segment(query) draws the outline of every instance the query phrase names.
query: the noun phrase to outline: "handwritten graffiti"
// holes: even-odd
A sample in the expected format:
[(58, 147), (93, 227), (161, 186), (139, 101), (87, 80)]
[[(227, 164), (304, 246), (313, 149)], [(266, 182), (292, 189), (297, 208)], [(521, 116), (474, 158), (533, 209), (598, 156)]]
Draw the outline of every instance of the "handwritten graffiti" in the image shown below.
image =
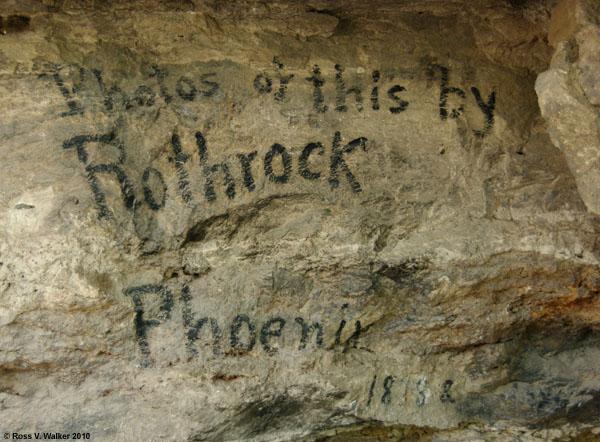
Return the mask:
[[(183, 104), (215, 97), (218, 91), (222, 89), (222, 80), (217, 72), (212, 71), (172, 76), (168, 68), (152, 65), (150, 71), (133, 92), (126, 93), (116, 81), (108, 82), (100, 69), (88, 69), (78, 65), (72, 65), (79, 73), (79, 81), (69, 85), (57, 67), (39, 78), (51, 78), (66, 100), (67, 110), (61, 113), (61, 117), (83, 115), (86, 110), (77, 96), (84, 78), (93, 77), (97, 93), (101, 96), (105, 112), (110, 113), (129, 110), (134, 108), (155, 107), (159, 105)], [(365, 110), (365, 97), (368, 93), (372, 111), (386, 110), (393, 114), (400, 114), (410, 109), (410, 104), (405, 96), (408, 91), (406, 84), (390, 84), (389, 75), (384, 86), (384, 77), (378, 69), (372, 70), (368, 86), (363, 79), (356, 80), (348, 87), (344, 66), (334, 64), (335, 74), (333, 79), (326, 78), (319, 65), (314, 65), (305, 78), (289, 72), (277, 56), (273, 60), (273, 69), (259, 73), (254, 77), (251, 86), (261, 96), (271, 96), (275, 102), (283, 102), (289, 97), (294, 86), (300, 82), (308, 82), (312, 87), (312, 108), (318, 115), (331, 111), (347, 113), (352, 109), (359, 113)], [(467, 99), (474, 101), (483, 117), (482, 128), (472, 130), (474, 136), (482, 139), (493, 130), (496, 99), (496, 93), (493, 89), (486, 97), (475, 85), (469, 88), (472, 98), (461, 88), (450, 85), (450, 71), (448, 67), (433, 63), (424, 68), (428, 78), (437, 82), (439, 86), (439, 116), (442, 121), (458, 117), (465, 112)], [(326, 103), (325, 92), (331, 82), (335, 97), (331, 105)], [(452, 95), (456, 107), (450, 107), (449, 99)]]
[[(126, 149), (113, 132), (104, 134), (78, 135), (64, 142), (63, 149), (75, 151), (87, 174), (87, 180), (97, 205), (100, 218), (109, 218), (113, 215), (106, 201), (106, 196), (100, 187), (98, 174), (108, 174), (117, 180), (126, 209), (134, 211), (142, 199), (137, 198), (131, 174), (125, 169)], [(322, 172), (309, 169), (308, 162), (312, 154), (322, 155), (325, 149), (321, 142), (308, 142), (296, 161), (287, 147), (275, 142), (265, 153), (262, 159), (265, 180), (278, 185), (285, 185), (291, 181), (295, 163), (295, 172), (300, 178), (311, 181), (320, 180)], [(204, 199), (209, 203), (217, 200), (216, 181), (221, 175), (226, 197), (232, 201), (236, 196), (239, 184), (232, 174), (232, 166), (227, 161), (211, 162), (208, 144), (203, 134), (198, 131), (195, 135), (197, 156), (201, 175), (204, 180)], [(324, 162), (322, 169), (329, 169), (328, 182), (332, 190), (340, 187), (340, 181), (345, 179), (351, 192), (356, 194), (362, 192), (362, 187), (345, 159), (356, 150), (367, 152), (367, 139), (363, 137), (356, 138), (344, 144), (340, 132), (335, 132), (330, 152), (328, 165)], [(191, 162), (192, 155), (184, 153), (180, 138), (177, 133), (172, 133), (171, 142), (173, 155), (171, 162), (178, 179), (178, 192), (185, 203), (192, 203), (193, 197), (189, 176), (195, 170), (186, 168)], [(141, 179), (144, 200), (152, 210), (157, 211), (164, 207), (169, 191), (162, 172), (154, 167), (148, 167), (143, 171)], [(255, 179), (251, 164), (259, 153), (255, 151), (248, 154), (237, 153), (243, 184), (249, 193), (255, 190)], [(102, 149), (112, 149), (118, 151), (118, 159), (112, 162), (100, 163), (91, 162), (87, 151), (89, 143), (96, 143)], [(151, 179), (159, 183), (153, 188), (148, 184)], [(278, 163), (277, 169), (282, 172), (275, 172), (275, 163)]]
[[(114, 212), (102, 184), (107, 179), (114, 179), (119, 187), (126, 210), (133, 212), (144, 203), (154, 211), (162, 210), (170, 199), (179, 197), (187, 204), (194, 204), (198, 197), (211, 204), (222, 196), (232, 201), (244, 192), (256, 192), (258, 180), (280, 186), (306, 181), (327, 183), (331, 190), (347, 190), (358, 196), (363, 190), (358, 162), (366, 160), (369, 155), (367, 137), (361, 136), (344, 139), (340, 131), (335, 131), (330, 144), (314, 139), (297, 146), (285, 145), (275, 140), (271, 145), (249, 152), (229, 152), (227, 159), (215, 160), (216, 149), (201, 131), (195, 132), (195, 147), (183, 146), (183, 135), (175, 129), (170, 137), (171, 169), (150, 164), (142, 171), (133, 171), (127, 164), (127, 149), (114, 131), (107, 133), (88, 133), (75, 136), (63, 143), (63, 149), (76, 151), (78, 159), (83, 165), (87, 180), (97, 206), (99, 218), (111, 218)], [(96, 85), (103, 112), (116, 115), (123, 111), (173, 105), (179, 108), (187, 103), (214, 98), (222, 88), (220, 77), (214, 70), (173, 76), (166, 68), (155, 65), (151, 66), (141, 84), (136, 84), (126, 93), (114, 79), (108, 80), (102, 71), (74, 65), (80, 80), (67, 81), (57, 67), (49, 73), (40, 74), (40, 78), (51, 79), (66, 101), (66, 109), (59, 116), (75, 118), (85, 114), (86, 108), (78, 97), (83, 83)], [(348, 82), (344, 67), (336, 63), (334, 79), (328, 78), (317, 64), (311, 67), (310, 75), (303, 77), (289, 72), (277, 56), (273, 58), (273, 68), (255, 76), (252, 85), (259, 97), (271, 96), (275, 102), (284, 102), (294, 90), (294, 85), (301, 81), (305, 90), (307, 81), (312, 91), (312, 111), (321, 114), (334, 111), (348, 114), (351, 109), (361, 113), (368, 105), (364, 102), (368, 94), (372, 111), (385, 110), (395, 115), (410, 111), (406, 85), (390, 84), (390, 76), (383, 76), (378, 69), (361, 77), (368, 85), (353, 80)], [(497, 94), (493, 90), (486, 96), (475, 85), (467, 91), (451, 85), (449, 68), (433, 63), (425, 68), (430, 83), (439, 85), (439, 116), (442, 121), (459, 118), (466, 110), (468, 98), (484, 117), (480, 127), (472, 130), (474, 138), (485, 138), (493, 129)], [(118, 159), (110, 161), (92, 161), (87, 153), (92, 142), (100, 149), (117, 151)], [(335, 103), (326, 103), (324, 90), (331, 86), (335, 92)], [(173, 174), (177, 177), (177, 189), (169, 188), (167, 178)], [(199, 181), (203, 189), (192, 188)]]
[[(312, 85), (312, 95), (313, 111), (323, 114), (331, 110), (344, 113), (349, 111), (348, 98), (352, 95), (356, 111), (360, 113), (364, 110), (363, 96), (364, 84), (356, 84), (351, 87), (347, 87), (344, 77), (344, 69), (340, 64), (335, 64), (334, 68), (336, 72), (334, 80), (335, 86), (335, 105), (331, 106), (325, 103), (324, 89), (327, 83), (319, 65), (313, 65), (310, 76), (304, 79)], [(430, 78), (438, 78), (439, 84), (439, 111), (440, 119), (457, 118), (464, 112), (467, 95), (461, 88), (449, 86), (449, 68), (436, 64), (431, 64), (426, 70)], [(275, 68), (275, 74), (264, 72), (256, 76), (253, 83), (256, 91), (262, 95), (273, 95), (274, 100), (283, 101), (288, 91), (293, 74), (284, 75), (284, 66), (276, 56), (273, 61)], [(482, 138), (489, 134), (493, 127), (496, 96), (495, 90), (491, 92), (485, 101), (478, 88), (473, 86), (470, 90), (476, 103), (484, 118), (483, 128), (473, 130), (474, 137)], [(386, 100), (392, 101), (387, 106), (387, 110), (393, 114), (400, 114), (408, 109), (410, 104), (401, 94), (407, 91), (406, 87), (399, 84), (393, 84), (387, 89)], [(380, 88), (382, 84), (380, 70), (373, 70), (371, 77), (370, 93), (371, 109), (377, 111), (381, 109)], [(449, 109), (448, 98), (451, 93), (463, 101), (455, 108)], [(278, 80), (279, 88), (273, 93), (274, 78)]]
[[(242, 312), (236, 314), (228, 324), (214, 317), (195, 314), (192, 308), (192, 294), (187, 284), (183, 286), (178, 297), (165, 285), (143, 285), (128, 288), (123, 291), (124, 295), (132, 299), (135, 313), (134, 324), (135, 334), (144, 363), (148, 365), (151, 352), (149, 340), (150, 330), (168, 323), (174, 314), (174, 307), (179, 306), (183, 323), (182, 338), (190, 358), (199, 358), (199, 344), (209, 345), (214, 356), (229, 354), (243, 355), (258, 349), (268, 356), (276, 356), (284, 342), (294, 342), (293, 348), (300, 351), (310, 349), (331, 349), (337, 346), (360, 348), (360, 337), (369, 330), (370, 326), (363, 326), (359, 320), (354, 321), (354, 327), (347, 330), (348, 321), (342, 319), (337, 327), (331, 328), (321, 321), (309, 320), (299, 316), (291, 318), (276, 316), (262, 320), (257, 320)], [(324, 338), (326, 330), (330, 330), (331, 341), (327, 344)], [(158, 309), (148, 310), (144, 305), (159, 305)], [(344, 305), (341, 309), (342, 313), (348, 305)]]
[[(440, 88), (439, 109), (440, 117), (443, 121), (448, 118), (457, 118), (464, 110), (464, 104), (460, 104), (457, 108), (451, 109), (449, 112), (447, 103), (449, 94), (454, 94), (463, 99), (467, 98), (465, 92), (459, 88), (449, 86), (449, 72), (448, 68), (435, 64), (431, 66), (430, 75), (434, 75), (433, 71), (439, 70), (440, 74)], [(482, 130), (473, 130), (474, 135), (479, 138), (482, 138), (490, 132), (494, 123), (495, 97), (495, 91), (492, 91), (487, 100), (487, 103), (483, 101), (480, 91), (476, 87), (472, 87), (471, 91), (479, 107), (485, 118), (484, 126)]]
[(151, 72), (137, 86), (133, 92), (127, 92), (119, 85), (119, 81), (108, 81), (102, 70), (94, 68), (89, 69), (73, 63), (70, 68), (77, 72), (69, 83), (65, 77), (62, 69), (57, 66), (39, 75), (39, 79), (51, 79), (66, 100), (67, 110), (61, 113), (60, 117), (83, 115), (86, 110), (79, 96), (82, 90), (95, 88), (95, 92), (101, 97), (104, 110), (107, 114), (114, 114), (139, 108), (152, 108), (162, 104), (161, 99), (166, 105), (192, 102), (213, 97), (221, 87), (215, 72), (200, 73), (196, 76), (184, 75), (171, 79), (170, 83), (175, 83), (170, 90), (167, 84), (168, 72), (165, 68), (155, 65), (151, 65)]
[[(420, 408), (429, 403), (431, 397), (435, 398), (434, 394), (431, 389), (438, 386), (429, 387), (429, 381), (426, 376), (420, 375), (416, 377), (405, 376), (401, 377), (390, 375), (385, 376), (378, 384), (376, 373), (373, 377), (368, 390), (366, 406), (369, 407), (376, 401), (387, 407), (391, 405), (411, 405), (410, 401), (415, 405)], [(439, 394), (437, 397), (442, 404), (450, 404), (455, 402), (451, 389), (454, 384), (453, 380), (447, 378), (439, 387)]]

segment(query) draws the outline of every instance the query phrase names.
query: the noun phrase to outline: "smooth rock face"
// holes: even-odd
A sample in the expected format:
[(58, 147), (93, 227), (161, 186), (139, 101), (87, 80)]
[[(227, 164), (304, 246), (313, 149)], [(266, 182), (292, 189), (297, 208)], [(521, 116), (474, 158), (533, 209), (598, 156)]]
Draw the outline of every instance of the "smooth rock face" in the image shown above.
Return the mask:
[(0, 430), (13, 440), (51, 431), (96, 441), (383, 440), (592, 440), (600, 434), (600, 397), (598, 200), (598, 68), (598, 30), (594, 7), (577, 5), (573, 35), (560, 42), (547, 72), (553, 50), (547, 43), (551, 2), (294, 2), (44, 1), (7, 2), (2, 8), (0, 150)]

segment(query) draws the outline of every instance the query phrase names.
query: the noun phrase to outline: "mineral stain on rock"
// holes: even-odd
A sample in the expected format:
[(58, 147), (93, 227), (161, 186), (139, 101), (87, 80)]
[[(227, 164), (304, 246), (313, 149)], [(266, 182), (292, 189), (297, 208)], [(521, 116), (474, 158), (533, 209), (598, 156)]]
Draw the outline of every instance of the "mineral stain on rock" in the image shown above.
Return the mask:
[(301, 412), (304, 407), (311, 407), (314, 405), (288, 396), (282, 395), (274, 398), (254, 402), (241, 409), (238, 415), (238, 424), (243, 427), (248, 427), (247, 437), (255, 437), (262, 434), (271, 429), (285, 426), (290, 418), (295, 415), (301, 415)]
[(597, 408), (597, 392), (595, 388), (586, 388), (582, 382), (583, 373), (578, 373), (579, 369), (585, 370), (582, 360), (589, 362), (598, 358), (598, 332), (587, 329), (576, 332), (561, 330), (559, 325), (549, 326), (540, 324), (536, 327), (530, 327), (505, 345), (506, 353), (482, 370), (481, 365), (473, 376), (479, 376), (492, 367), (495, 371), (504, 366), (506, 381), (496, 385), (490, 384), (488, 392), (481, 392), (461, 398), (456, 407), (466, 416), (494, 423), (509, 416), (514, 419), (514, 410), (518, 409), (522, 420), (529, 425), (538, 428), (547, 428), (561, 421), (578, 422), (589, 422), (590, 417)]
[(415, 277), (420, 272), (427, 269), (429, 263), (424, 259), (413, 258), (396, 265), (390, 265), (384, 264), (376, 273), (392, 280), (398, 284), (410, 284), (410, 279)]

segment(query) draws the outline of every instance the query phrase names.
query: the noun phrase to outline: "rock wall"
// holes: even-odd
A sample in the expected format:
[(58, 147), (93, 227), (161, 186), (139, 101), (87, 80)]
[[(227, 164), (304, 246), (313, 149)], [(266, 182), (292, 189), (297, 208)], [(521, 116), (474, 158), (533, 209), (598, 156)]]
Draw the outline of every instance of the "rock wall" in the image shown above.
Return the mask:
[(594, 173), (599, 164), (600, 137), (598, 133), (600, 97), (600, 87), (598, 83), (600, 64), (600, 38), (599, 17), (600, 5), (592, 1), (564, 1), (556, 7), (552, 19), (549, 36), (556, 49), (549, 69), (541, 74), (536, 82), (536, 91), (539, 96), (540, 107), (543, 115), (548, 124), (549, 133), (553, 141), (562, 151), (577, 182), (579, 192), (589, 211), (598, 214), (600, 197), (597, 180)]
[(155, 441), (594, 440), (600, 433), (600, 399), (598, 193), (598, 8), (596, 2), (508, 1), (275, 1), (169, 1), (13, 0), (0, 4), (0, 150), (0, 429), (7, 439), (87, 439), (97, 441)]

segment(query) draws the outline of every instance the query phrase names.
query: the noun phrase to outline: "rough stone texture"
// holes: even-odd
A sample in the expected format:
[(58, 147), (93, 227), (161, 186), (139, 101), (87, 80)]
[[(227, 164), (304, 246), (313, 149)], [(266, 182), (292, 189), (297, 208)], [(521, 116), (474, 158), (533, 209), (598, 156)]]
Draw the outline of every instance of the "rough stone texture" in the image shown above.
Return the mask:
[(600, 163), (600, 135), (599, 130), (600, 80), (600, 7), (597, 2), (575, 0), (561, 2), (553, 11), (550, 39), (557, 47), (549, 69), (541, 74), (536, 81), (536, 88), (542, 113), (547, 123), (549, 133), (553, 141), (563, 152), (577, 183), (579, 192), (588, 209), (594, 213), (598, 213), (600, 209), (599, 183), (596, 172)]
[(599, 255), (594, 179), (597, 139), (595, 26), (592, 3), (578, 12), (573, 41), (561, 42), (547, 72), (553, 49), (547, 44), (552, 2), (455, 1), (357, 2), (42, 1), (3, 2), (0, 44), (0, 150), (0, 431), (25, 435), (37, 432), (90, 433), (91, 441), (462, 440), (593, 440), (600, 434)]

